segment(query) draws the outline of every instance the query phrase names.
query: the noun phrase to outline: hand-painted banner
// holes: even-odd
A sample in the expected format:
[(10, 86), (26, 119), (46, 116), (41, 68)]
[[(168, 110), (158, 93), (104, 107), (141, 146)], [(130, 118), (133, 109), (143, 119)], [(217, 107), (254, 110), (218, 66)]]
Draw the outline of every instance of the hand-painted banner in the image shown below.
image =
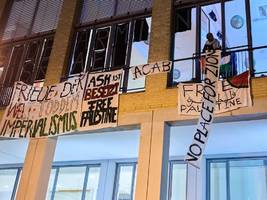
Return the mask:
[[(246, 107), (251, 105), (251, 100), (249, 84), (249, 70), (243, 73), (230, 79), (217, 81), (218, 87), (216, 102), (215, 113), (221, 113), (237, 109), (242, 107)], [(179, 113), (183, 115), (199, 115), (201, 109), (202, 101), (201, 101), (203, 94), (204, 83), (188, 83), (184, 84), (179, 84), (179, 99), (178, 104)]]
[(206, 65), (204, 73), (205, 77), (204, 79), (204, 83), (202, 91), (202, 99), (200, 109), (200, 114), (199, 119), (192, 143), (189, 147), (185, 160), (190, 164), (196, 167), (200, 167), (199, 166), (209, 134), (210, 127), (213, 121), (216, 103), (217, 89), (217, 83), (219, 75), (219, 71), (221, 56), (221, 51), (215, 51), (213, 52), (206, 52)]
[(36, 137), (55, 136), (59, 134), (68, 133), (77, 130), (79, 121), (80, 121), (79, 113), (81, 106), (83, 94), (83, 91), (86, 79), (86, 75), (79, 75), (79, 76), (71, 78), (64, 82), (54, 85), (39, 87), (30, 86), (22, 82), (16, 82), (15, 85), (11, 101), (9, 105), (6, 109), (0, 125), (0, 137), (6, 137), (16, 138), (19, 137)]
[(170, 61), (162, 61), (158, 62), (147, 64), (136, 66), (131, 67), (131, 72), (133, 76), (133, 79), (136, 79), (153, 74), (162, 73), (170, 72), (170, 71), (172, 67), (172, 62)]
[(76, 131), (92, 130), (97, 129), (117, 126), (118, 104), (119, 93), (122, 71), (120, 70), (111, 72), (91, 74), (82, 74), (71, 78), (64, 82), (55, 85), (40, 87), (36, 87), (28, 85), (22, 82), (16, 82), (10, 104), (6, 109), (0, 125), (0, 137), (22, 138), (27, 137), (44, 137), (55, 136)]
[(118, 110), (118, 103), (120, 84), (122, 77), (122, 70), (115, 71), (95, 74), (89, 74), (87, 82), (85, 89), (83, 101), (82, 105), (82, 109), (80, 125), (79, 130), (88, 130), (90, 126), (90, 130), (102, 128), (113, 127), (117, 126)]

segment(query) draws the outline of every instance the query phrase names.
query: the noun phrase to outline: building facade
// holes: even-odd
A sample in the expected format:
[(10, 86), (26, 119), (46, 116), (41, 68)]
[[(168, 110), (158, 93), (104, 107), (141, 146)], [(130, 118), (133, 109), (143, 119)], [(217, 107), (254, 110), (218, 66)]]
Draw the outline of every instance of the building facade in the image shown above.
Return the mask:
[[(141, 200), (236, 200), (250, 199), (263, 200), (267, 199), (267, 39), (267, 0), (235, 0), (229, 1), (203, 0), (199, 1), (191, 0), (134, 0), (130, 1), (110, 0), (99, 1), (91, 0), (1, 0), (0, 5), (0, 37), (0, 80), (1, 86), (0, 93), (1, 119), (10, 100), (15, 80), (38, 86), (56, 84), (78, 73), (85, 72), (93, 73), (123, 69), (123, 78), (121, 86), (117, 127), (54, 137), (23, 139), (0, 139), (0, 199), (36, 200), (51, 199), (130, 200), (134, 199)], [(220, 73), (220, 79), (230, 78), (249, 70), (252, 106), (242, 108), (216, 115), (199, 170), (184, 162), (184, 157), (191, 142), (198, 117), (180, 115), (178, 108), (179, 83), (196, 83), (202, 80), (201, 55), (209, 31), (220, 42), (222, 54), (230, 57), (229, 66)], [(173, 60), (173, 70), (169, 73), (155, 74), (142, 79), (133, 80), (130, 70), (131, 66), (151, 63), (164, 60)]]

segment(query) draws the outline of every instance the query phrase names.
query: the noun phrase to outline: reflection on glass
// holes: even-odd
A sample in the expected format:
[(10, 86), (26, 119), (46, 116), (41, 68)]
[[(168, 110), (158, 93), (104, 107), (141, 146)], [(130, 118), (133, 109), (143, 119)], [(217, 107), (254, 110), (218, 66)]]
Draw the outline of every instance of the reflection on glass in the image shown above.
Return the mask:
[(186, 164), (174, 164), (172, 165), (171, 178), (172, 178), (171, 181), (170, 198), (168, 199), (173, 200), (186, 200), (186, 173), (187, 169)]
[(210, 166), (210, 200), (227, 200), (226, 183), (226, 163), (211, 163)]
[[(256, 76), (261, 76), (263, 74), (267, 75), (267, 49), (265, 48), (263, 49), (258, 49), (253, 51), (254, 68), (255, 72), (256, 73), (260, 73), (260, 74), (256, 74)], [(264, 72), (266, 73), (261, 73), (259, 72)]]
[(85, 199), (88, 200), (96, 200), (97, 198), (97, 193), (99, 181), (100, 171), (100, 167), (91, 167), (90, 169), (89, 167), (89, 172), (87, 184), (86, 190), (86, 194)]
[(267, 39), (266, 35), (267, 31), (267, 1), (265, 0), (250, 0), (250, 5), (251, 19), (252, 31), (252, 35), (253, 47), (264, 46), (262, 45), (267, 45)]
[(58, 179), (57, 181), (55, 195), (55, 200), (80, 200), (82, 196), (83, 187), (86, 168), (87, 167), (65, 167), (59, 169)]
[(17, 174), (18, 169), (8, 169), (4, 170), (0, 170), (0, 199), (3, 200), (10, 200), (11, 198), (14, 187), (15, 182)]
[(193, 57), (196, 51), (196, 8), (183, 8), (185, 9), (180, 9), (176, 11), (175, 16), (175, 31), (174, 50), (174, 59), (178, 59), (185, 58)]
[(53, 187), (55, 179), (56, 169), (54, 168), (55, 169), (51, 169), (50, 177), (49, 180), (47, 193), (46, 198), (46, 200), (50, 200), (51, 198)]
[(190, 60), (186, 60), (178, 61), (173, 63), (173, 81), (177, 83), (180, 82), (187, 81), (191, 81), (194, 77), (194, 72), (195, 60), (193, 59), (188, 59)]
[(118, 172), (117, 176), (116, 187), (115, 200), (131, 200), (133, 199), (133, 195), (134, 175), (133, 177), (134, 169), (135, 167), (132, 165), (118, 165), (117, 174)]
[[(149, 42), (150, 38), (151, 26), (151, 17), (146, 18), (138, 20), (135, 21), (135, 26), (134, 30), (132, 47), (131, 51), (130, 66), (135, 66), (143, 64), (146, 64), (148, 61)], [(133, 80), (133, 77), (131, 73), (129, 73), (128, 84), (128, 90), (132, 90), (135, 89), (144, 88), (145, 84), (145, 78), (141, 78), (139, 79)]]
[(207, 33), (211, 32), (215, 38), (219, 40), (220, 44), (222, 44), (222, 33), (221, 26), (222, 28), (221, 11), (221, 4), (219, 3), (215, 4), (213, 4), (201, 7), (201, 50), (202, 50), (204, 46), (207, 39), (206, 38)]
[(267, 198), (267, 162), (263, 160), (246, 160), (242, 161), (230, 161), (230, 199), (239, 200), (266, 200)]
[(226, 39), (226, 48), (230, 48), (234, 47), (247, 45), (247, 35), (246, 16), (245, 1), (243, 0), (235, 0), (233, 1), (227, 1), (225, 4), (225, 19)]

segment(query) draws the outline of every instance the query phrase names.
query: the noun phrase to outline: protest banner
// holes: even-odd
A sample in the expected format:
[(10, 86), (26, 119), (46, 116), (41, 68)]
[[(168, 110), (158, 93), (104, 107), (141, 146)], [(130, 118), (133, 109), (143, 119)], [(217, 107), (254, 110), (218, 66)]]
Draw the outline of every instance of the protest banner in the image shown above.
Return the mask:
[(193, 143), (189, 146), (186, 157), (185, 156), (185, 161), (194, 166), (199, 168), (199, 166), (209, 134), (211, 125), (213, 121), (214, 117), (216, 103), (217, 89), (217, 83), (219, 76), (219, 71), (221, 56), (221, 51), (209, 51), (211, 52), (206, 52), (206, 56), (205, 61), (206, 65), (204, 73), (205, 77), (202, 91), (202, 95), (200, 109), (200, 114), (196, 130), (193, 137)]
[(122, 77), (122, 70), (93, 74), (89, 74), (87, 82), (85, 89), (84, 96), (82, 104), (82, 109), (80, 125), (79, 129), (80, 131), (87, 130), (92, 130), (97, 129), (117, 126), (118, 111), (119, 95), (120, 84)]
[(83, 95), (83, 91), (86, 79), (86, 74), (81, 74), (71, 78), (64, 82), (54, 85), (40, 87), (36, 87), (20, 82), (16, 82), (14, 88), (10, 104), (8, 105), (6, 109), (0, 125), (0, 137), (22, 138), (29, 137), (42, 137), (55, 136), (61, 134), (72, 132), (77, 130), (80, 119), (79, 114)]
[(133, 79), (136, 79), (153, 74), (162, 73), (170, 72), (170, 71), (172, 67), (172, 62), (170, 61), (162, 61), (158, 62), (147, 64), (130, 67), (132, 68), (130, 69), (133, 76)]
[[(242, 107), (246, 107), (251, 105), (251, 98), (249, 84), (249, 71), (245, 71), (245, 72), (232, 78), (228, 79), (221, 80), (217, 82), (218, 86), (216, 102), (215, 113), (221, 113), (231, 111)], [(187, 83), (183, 84), (179, 84), (179, 95), (178, 106), (179, 114), (184, 115), (199, 115), (201, 108), (204, 84), (202, 83)]]

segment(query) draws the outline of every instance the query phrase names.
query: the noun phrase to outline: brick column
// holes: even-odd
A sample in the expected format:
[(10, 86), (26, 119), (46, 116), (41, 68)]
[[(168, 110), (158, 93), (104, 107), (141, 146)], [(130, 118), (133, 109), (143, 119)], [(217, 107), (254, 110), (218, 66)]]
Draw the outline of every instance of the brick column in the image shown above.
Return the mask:
[[(41, 139), (30, 139), (30, 140), (25, 160), (22, 173), (16, 198), (18, 200), (45, 200), (50, 175), (51, 167), (53, 160), (56, 146), (57, 138), (43, 138)], [(59, 83), (62, 76), (65, 72), (66, 65), (68, 58), (68, 53), (69, 49), (70, 41), (72, 37), (73, 29), (73, 25), (75, 18), (76, 12), (80, 1), (76, 0), (65, 0), (63, 4), (56, 34), (55, 34), (53, 47), (49, 61), (48, 67), (45, 80), (45, 85)]]
[[(171, 20), (172, 0), (153, 0), (152, 16), (152, 20), (151, 39), (149, 53), (149, 62), (154, 62), (162, 60), (169, 60), (170, 58), (171, 33)], [(147, 77), (146, 86), (146, 91), (151, 92), (157, 92), (166, 89), (167, 83), (167, 74), (158, 74)]]

